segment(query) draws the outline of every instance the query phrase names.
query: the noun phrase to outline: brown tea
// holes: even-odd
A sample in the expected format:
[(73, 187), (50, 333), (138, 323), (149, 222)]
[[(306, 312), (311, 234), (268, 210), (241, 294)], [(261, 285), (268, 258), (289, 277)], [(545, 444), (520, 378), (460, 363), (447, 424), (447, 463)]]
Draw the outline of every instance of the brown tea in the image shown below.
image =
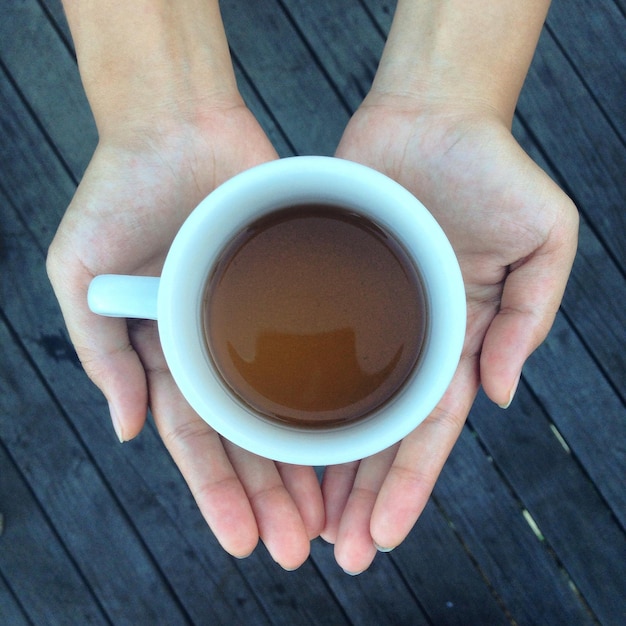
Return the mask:
[(209, 352), (221, 376), (237, 397), (260, 414), (279, 421), (306, 426), (326, 427), (360, 419), (382, 405), (400, 389), (418, 361), (426, 329), (426, 307), (421, 279), (404, 249), (369, 219), (340, 208), (306, 205), (277, 211), (262, 218), (240, 233), (224, 250), (208, 280), (204, 298), (203, 321)]

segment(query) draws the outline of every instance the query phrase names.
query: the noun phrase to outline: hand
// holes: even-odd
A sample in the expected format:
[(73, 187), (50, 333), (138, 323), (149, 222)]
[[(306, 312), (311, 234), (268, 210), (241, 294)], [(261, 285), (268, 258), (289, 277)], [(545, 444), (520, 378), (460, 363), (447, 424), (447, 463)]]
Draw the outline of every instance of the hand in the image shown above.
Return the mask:
[(205, 518), (225, 550), (240, 558), (252, 552), (260, 536), (275, 560), (289, 570), (300, 565), (309, 555), (309, 540), (319, 534), (324, 518), (320, 488), (313, 469), (277, 464), (250, 454), (225, 441), (192, 411), (179, 392), (165, 364), (155, 323), (105, 318), (92, 314), (87, 307), (87, 288), (93, 276), (105, 273), (159, 275), (166, 253), (177, 231), (192, 209), (215, 187), (238, 172), (277, 156), (249, 111), (240, 105), (213, 109), (194, 121), (143, 120), (134, 133), (128, 123), (121, 132), (103, 137), (50, 248), (47, 268), (74, 344), (86, 372), (107, 397), (118, 439), (128, 441), (141, 432), (149, 402), (159, 433), (186, 480)]
[(547, 335), (562, 298), (576, 249), (578, 217), (572, 202), (521, 149), (502, 120), (489, 109), (435, 106), (427, 109), (408, 97), (370, 95), (349, 123), (336, 154), (382, 171), (412, 191), (438, 219), (457, 253), (465, 281), (468, 308), (467, 331), (462, 357), (454, 378), (440, 404), (420, 426), (395, 447), (357, 463), (327, 468), (322, 484), (327, 520), (321, 536), (334, 543), (337, 562), (347, 571), (357, 573), (369, 567), (378, 546), (388, 550), (402, 542), (424, 508), (443, 465), (461, 431), (480, 383), (491, 400), (506, 408), (513, 398), (524, 362)]

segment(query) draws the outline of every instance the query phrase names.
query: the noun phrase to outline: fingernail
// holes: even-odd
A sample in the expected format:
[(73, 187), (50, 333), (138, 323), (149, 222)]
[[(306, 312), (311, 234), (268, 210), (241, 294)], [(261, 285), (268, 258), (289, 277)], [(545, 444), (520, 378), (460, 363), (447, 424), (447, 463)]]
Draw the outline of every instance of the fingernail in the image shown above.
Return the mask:
[(388, 553), (395, 549), (395, 547), (396, 546), (387, 548), (385, 547), (379, 546), (378, 544), (374, 543), (374, 545), (377, 550), (378, 551), (384, 553)]
[(511, 389), (509, 396), (508, 402), (504, 404), (500, 404), (499, 407), (502, 409), (508, 409), (510, 406), (513, 400), (517, 390), (520, 381), (521, 373), (517, 378)]
[(117, 411), (113, 405), (113, 404), (109, 402), (109, 409), (114, 430), (118, 439), (121, 444), (125, 442), (122, 432), (121, 424), (118, 415)]
[(363, 574), (363, 570), (361, 571), (355, 572), (351, 572), (347, 570), (343, 569), (344, 573), (352, 577), (360, 575), (362, 572)]

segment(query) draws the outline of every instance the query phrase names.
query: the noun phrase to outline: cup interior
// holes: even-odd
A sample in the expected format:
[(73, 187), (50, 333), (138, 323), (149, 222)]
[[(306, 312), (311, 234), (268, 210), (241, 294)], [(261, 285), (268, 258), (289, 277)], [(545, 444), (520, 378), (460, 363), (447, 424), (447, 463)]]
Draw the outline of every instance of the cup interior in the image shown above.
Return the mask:
[[(434, 218), (412, 194), (384, 175), (359, 164), (330, 157), (292, 157), (263, 164), (239, 174), (222, 185), (201, 202), (182, 226), (171, 247), (162, 272), (158, 301), (159, 332), (165, 356), (176, 383), (194, 410), (220, 434), (242, 448), (271, 459), (289, 463), (323, 466), (364, 458), (399, 441), (423, 421), (437, 404), (451, 380), (458, 363), (465, 334), (465, 294), (459, 266), (450, 244)], [(408, 381), (387, 403), (362, 420), (330, 428), (307, 429), (262, 418), (232, 396), (216, 371), (206, 349), (201, 314), (204, 285), (223, 248), (244, 227), (264, 215), (286, 207), (310, 203), (340, 206), (369, 218), (398, 240), (412, 258), (422, 279), (427, 301), (428, 326), (421, 356)]]

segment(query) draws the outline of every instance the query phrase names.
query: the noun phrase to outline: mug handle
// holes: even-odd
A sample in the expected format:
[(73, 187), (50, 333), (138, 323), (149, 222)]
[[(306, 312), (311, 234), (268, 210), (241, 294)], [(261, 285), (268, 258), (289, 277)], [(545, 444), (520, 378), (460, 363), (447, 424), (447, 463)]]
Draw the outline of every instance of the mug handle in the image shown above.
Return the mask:
[(160, 278), (156, 277), (131, 276), (127, 275), (109, 275), (97, 275), (90, 283), (88, 291), (88, 305), (91, 311), (102, 316), (128, 318), (157, 320), (157, 301)]

